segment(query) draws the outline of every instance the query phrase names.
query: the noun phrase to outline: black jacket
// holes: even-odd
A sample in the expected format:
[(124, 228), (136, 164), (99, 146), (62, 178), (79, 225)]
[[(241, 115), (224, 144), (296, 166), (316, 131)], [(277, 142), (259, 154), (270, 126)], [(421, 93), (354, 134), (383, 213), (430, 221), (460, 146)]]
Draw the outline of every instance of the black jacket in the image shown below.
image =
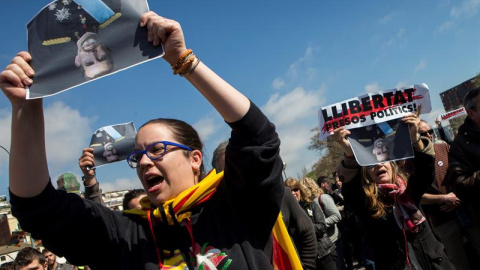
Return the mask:
[(317, 241), (317, 258), (319, 259), (324, 257), (330, 253), (335, 247), (333, 243), (330, 239), (326, 232), (327, 230), (325, 221), (325, 217), (322, 210), (317, 203), (313, 202), (309, 203), (301, 200), (300, 204), (311, 220), (314, 227)]
[(292, 194), (290, 188), (286, 187), (285, 190), (284, 197), (281, 209), (283, 216), (283, 218), (289, 234), (293, 241), (304, 270), (314, 269), (317, 255), (317, 240), (315, 231), (310, 218), (302, 208)]
[(452, 190), (461, 200), (462, 204), (469, 213), (470, 222), (476, 222), (477, 226), (480, 226), (480, 139), (480, 130), (477, 129), (471, 119), (467, 117), (458, 131), (458, 135), (452, 143), (448, 156), (449, 160), (449, 167), (446, 178), (444, 182), (448, 189)]

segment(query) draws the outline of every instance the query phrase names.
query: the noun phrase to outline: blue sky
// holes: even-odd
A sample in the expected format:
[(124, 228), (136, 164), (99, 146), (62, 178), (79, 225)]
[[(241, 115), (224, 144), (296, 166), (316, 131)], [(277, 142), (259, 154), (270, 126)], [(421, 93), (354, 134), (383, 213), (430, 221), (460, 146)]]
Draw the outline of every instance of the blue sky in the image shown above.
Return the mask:
[[(317, 112), (320, 107), (370, 92), (421, 83), (429, 85), (433, 112), (424, 116), (431, 124), (436, 116), (444, 111), (438, 94), (447, 89), (476, 75), (480, 70), (480, 19), (479, 14), (480, 0), (449, 1), (445, 0), (405, 1), (270, 1), (168, 1), (150, 0), (150, 9), (164, 16), (179, 21), (184, 28), (187, 44), (206, 64), (260, 106), (276, 125), (282, 142), (281, 155), (287, 165), (286, 174), (297, 177), (305, 167), (308, 171), (319, 158), (318, 154), (307, 149), (312, 134), (311, 129), (318, 125)], [(172, 75), (170, 68), (163, 59), (158, 59), (45, 99), (47, 153), (51, 178), (55, 179), (63, 172), (72, 172), (80, 178), (81, 172), (77, 164), (82, 149), (87, 146), (94, 131), (103, 126), (133, 121), (137, 127), (152, 118), (165, 117), (181, 119), (195, 126), (204, 140), (206, 161), (209, 169), (212, 153), (218, 143), (228, 138), (230, 130), (213, 108), (184, 79)], [(50, 1), (29, 0), (5, 1), (0, 12), (0, 28), (2, 35), (0, 46), (0, 67), (4, 68), (18, 51), (26, 49), (26, 23)], [(103, 190), (111, 190), (140, 187), (135, 172), (123, 161), (96, 169)], [(0, 98), (0, 144), (9, 150), (11, 107), (3, 94)], [(6, 194), (8, 183), (8, 155), (0, 148), (0, 194)]]

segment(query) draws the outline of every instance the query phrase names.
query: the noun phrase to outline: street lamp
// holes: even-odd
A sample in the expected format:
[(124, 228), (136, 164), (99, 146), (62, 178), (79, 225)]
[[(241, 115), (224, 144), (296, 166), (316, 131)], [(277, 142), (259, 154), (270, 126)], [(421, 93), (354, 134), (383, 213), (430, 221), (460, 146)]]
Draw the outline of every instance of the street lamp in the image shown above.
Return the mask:
[(284, 180), (286, 180), (287, 179), (286, 170), (287, 165), (284, 161), (283, 163), (283, 168), (282, 169), (284, 176)]
[(0, 148), (1, 148), (7, 152), (7, 154), (10, 154), (8, 150), (2, 146), (0, 144)]

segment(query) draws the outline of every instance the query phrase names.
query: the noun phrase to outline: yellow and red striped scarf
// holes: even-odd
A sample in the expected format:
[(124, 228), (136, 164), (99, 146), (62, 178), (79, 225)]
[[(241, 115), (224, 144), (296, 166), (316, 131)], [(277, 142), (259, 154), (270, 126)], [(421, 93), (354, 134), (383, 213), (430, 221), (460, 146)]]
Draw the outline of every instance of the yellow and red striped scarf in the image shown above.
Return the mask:
[[(123, 211), (126, 213), (140, 215), (145, 218), (148, 218), (148, 212), (153, 209), (152, 213), (154, 217), (163, 222), (168, 222), (169, 225), (174, 225), (174, 219), (179, 223), (191, 216), (190, 210), (196, 206), (209, 199), (215, 192), (217, 187), (223, 178), (223, 172), (217, 173), (213, 169), (201, 182), (180, 193), (177, 197), (166, 202), (155, 209), (146, 196), (140, 202), (145, 210), (134, 209)], [(298, 270), (302, 269), (301, 263), (292, 241), (289, 235), (280, 212), (278, 216), (275, 224), (272, 230), (273, 236), (273, 256), (272, 261), (274, 269)], [(173, 209), (173, 216), (172, 214), (170, 209)]]

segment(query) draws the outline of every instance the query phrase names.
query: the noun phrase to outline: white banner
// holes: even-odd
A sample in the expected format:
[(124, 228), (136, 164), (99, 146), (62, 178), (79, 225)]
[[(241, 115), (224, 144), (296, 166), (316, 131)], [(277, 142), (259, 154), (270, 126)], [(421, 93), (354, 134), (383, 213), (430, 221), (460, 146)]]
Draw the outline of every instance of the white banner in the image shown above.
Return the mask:
[(422, 114), (431, 112), (431, 104), (428, 87), (425, 83), (412, 86), (373, 93), (368, 94), (350, 99), (331, 105), (323, 107), (318, 111), (319, 119), (319, 139), (322, 140), (332, 134), (334, 129), (343, 126), (347, 129), (351, 129), (381, 123), (402, 117), (410, 113), (419, 111)]

